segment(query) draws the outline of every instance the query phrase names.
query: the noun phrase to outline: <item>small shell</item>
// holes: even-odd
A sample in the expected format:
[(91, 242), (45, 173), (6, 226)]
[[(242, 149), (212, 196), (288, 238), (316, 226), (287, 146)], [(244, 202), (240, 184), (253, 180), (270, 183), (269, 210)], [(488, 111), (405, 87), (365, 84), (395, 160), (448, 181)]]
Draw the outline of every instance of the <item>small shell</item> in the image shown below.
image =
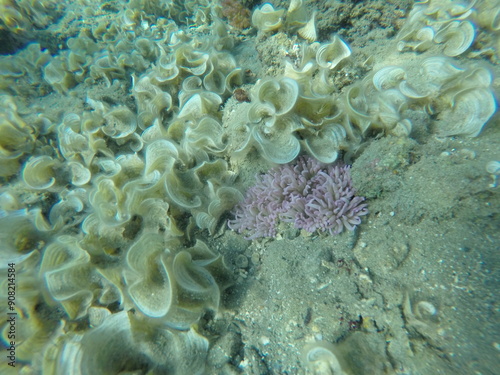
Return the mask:
[(431, 303), (427, 301), (420, 301), (416, 304), (414, 313), (417, 318), (417, 319), (421, 319), (426, 320), (436, 315), (438, 311), (437, 310), (435, 306)]
[(316, 24), (315, 23), (316, 12), (313, 12), (313, 13), (310, 20), (303, 27), (298, 30), (298, 34), (305, 39), (310, 42), (314, 42), (317, 38)]
[(486, 167), (486, 171), (491, 174), (494, 175), (500, 175), (500, 161), (491, 161), (487, 163)]
[(343, 60), (351, 55), (351, 51), (348, 45), (337, 36), (335, 34), (333, 41), (330, 43), (324, 44), (319, 47), (316, 54), (316, 60), (319, 66), (325, 68), (333, 69)]
[(467, 50), (473, 42), (475, 37), (475, 28), (472, 22), (468, 21), (453, 21), (438, 32), (434, 38), (435, 42), (440, 43), (445, 43), (444, 54), (448, 56), (458, 56)]
[[(399, 52), (403, 52), (409, 45), (407, 42), (403, 41), (399, 41), (396, 46), (396, 47)], [(370, 55), (369, 59), (371, 57)]]
[(335, 346), (330, 343), (322, 341), (307, 344), (302, 351), (302, 357), (304, 365), (314, 374), (325, 374), (340, 375), (345, 374), (335, 353)]

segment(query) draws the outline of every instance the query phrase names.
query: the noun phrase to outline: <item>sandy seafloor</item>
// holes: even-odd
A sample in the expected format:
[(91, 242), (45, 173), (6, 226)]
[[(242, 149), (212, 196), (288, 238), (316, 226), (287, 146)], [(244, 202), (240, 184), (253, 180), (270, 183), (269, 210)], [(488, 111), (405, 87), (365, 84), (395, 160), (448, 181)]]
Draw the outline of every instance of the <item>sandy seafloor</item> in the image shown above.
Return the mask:
[[(247, 241), (240, 235), (224, 227), (214, 236), (199, 234), (210, 246), (232, 260), (238, 276), (235, 284), (223, 292), (220, 310), (215, 315), (208, 313), (199, 324), (199, 331), (211, 340), (206, 369), (206, 374), (306, 374), (300, 352), (308, 341), (322, 340), (336, 344), (349, 374), (498, 374), (500, 370), (499, 268), (500, 228), (500, 191), (484, 168), (487, 162), (500, 159), (500, 118), (497, 113), (488, 123), (478, 137), (434, 137), (429, 121), (416, 122), (410, 138), (383, 136), (367, 139), (360, 152), (348, 157), (358, 194), (366, 197), (370, 213), (356, 230), (335, 236), (303, 233), (286, 227), (276, 239)], [(354, 54), (338, 76), (350, 83), (368, 57), (397, 64), (398, 59), (410, 59), (413, 52), (398, 54), (395, 50), (395, 35), (412, 5), (409, 0), (356, 2), (315, 2), (309, 6), (322, 10), (331, 5), (331, 11), (318, 14), (319, 39), (326, 40), (331, 33), (338, 33), (351, 47)], [(280, 33), (263, 36), (251, 32), (240, 40), (234, 53), (239, 65), (252, 71), (258, 78), (279, 73), (282, 68), (283, 53), (299, 39)], [(234, 167), (240, 174), (240, 181), (245, 188), (252, 184), (253, 176), (273, 166), (253, 153)], [(64, 103), (70, 110), (75, 97), (84, 96), (80, 85), (73, 89), (73, 96), (48, 95), (26, 104), (49, 108)], [(493, 88), (498, 96), (500, 65), (484, 60), (495, 77)], [(438, 310), (435, 315), (425, 318), (415, 310), (430, 303)], [(230, 98), (223, 109), (227, 117), (235, 100)], [(69, 27), (59, 31), (58, 39), (75, 30)], [(125, 92), (113, 92), (116, 97), (129, 95)]]

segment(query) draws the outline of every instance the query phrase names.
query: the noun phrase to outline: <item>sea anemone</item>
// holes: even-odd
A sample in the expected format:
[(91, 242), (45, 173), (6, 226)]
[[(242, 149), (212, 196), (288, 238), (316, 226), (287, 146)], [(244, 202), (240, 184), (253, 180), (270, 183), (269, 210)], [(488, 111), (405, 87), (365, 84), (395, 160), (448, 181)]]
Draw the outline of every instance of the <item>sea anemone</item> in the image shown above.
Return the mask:
[(352, 186), (352, 182), (350, 174), (350, 166), (335, 164), (325, 165), (310, 157), (300, 157), (295, 164), (287, 164), (273, 169), (265, 174), (256, 176), (257, 182), (247, 191), (245, 199), (233, 209), (234, 220), (229, 220), (228, 225), (231, 229), (244, 234), (246, 239), (253, 239), (261, 237), (275, 237), (277, 233), (277, 228), (280, 221), (293, 223), (296, 228), (305, 230), (309, 232), (327, 232), (333, 235), (341, 233), (345, 228), (352, 231), (361, 221), (361, 216), (368, 214), (367, 205), (363, 203), (364, 197), (355, 196), (356, 191)]

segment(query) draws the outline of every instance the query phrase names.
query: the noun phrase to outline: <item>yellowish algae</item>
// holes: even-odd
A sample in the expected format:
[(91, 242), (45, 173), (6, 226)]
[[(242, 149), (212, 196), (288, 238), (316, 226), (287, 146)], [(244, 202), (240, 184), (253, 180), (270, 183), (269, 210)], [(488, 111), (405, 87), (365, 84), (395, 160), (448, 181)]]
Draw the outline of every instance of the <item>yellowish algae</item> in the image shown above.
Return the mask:
[[(0, 223), (2, 300), (7, 301), (9, 279), (2, 275), (15, 273), (15, 305), (0, 304), (2, 343), (7, 349), (13, 346), (8, 312), (17, 316), (13, 362), (0, 362), (0, 373), (47, 374), (139, 374), (306, 373), (317, 374), (398, 373), (419, 368), (415, 361), (403, 362), (414, 335), (438, 348), (449, 329), (443, 313), (431, 301), (400, 292), (400, 308), (385, 305), (404, 318), (409, 338), (385, 321), (386, 338), (364, 345), (364, 337), (384, 331), (370, 320), (350, 322), (336, 346), (325, 341), (320, 331), (321, 321), (313, 316), (312, 331), (299, 334), (289, 346), (296, 356), (272, 369), (261, 367), (270, 340), (259, 338), (259, 349), (244, 348), (238, 313), (224, 307), (225, 289), (236, 282), (240, 287), (250, 270), (256, 274), (265, 243), (255, 243), (238, 254), (239, 239), (225, 229), (229, 211), (243, 198), (243, 188), (251, 183), (248, 166), (286, 164), (305, 153), (324, 163), (358, 158), (386, 178), (411, 164), (405, 151), (431, 138), (476, 137), (495, 120), (500, 31), (500, 6), (494, 0), (460, 1), (433, 0), (416, 2), (390, 42), (392, 54), (362, 57), (362, 50), (351, 47), (345, 35), (324, 35), (324, 14), (303, 1), (263, 3), (254, 7), (249, 30), (233, 29), (222, 16), (221, 4), (214, 0), (169, 1), (131, 0), (127, 2), (0, 0), (0, 36), (13, 45), (12, 53), (0, 56)], [(381, 160), (366, 161), (361, 154), (377, 142), (402, 151), (400, 155), (380, 155)], [(358, 262), (359, 293), (370, 294), (374, 283), (372, 273)], [(405, 261), (409, 246), (399, 245), (392, 250), (397, 261), (386, 266), (395, 270)], [(342, 259), (319, 262), (328, 270), (350, 269)], [(491, 188), (496, 189), (497, 166), (489, 163), (485, 170), (495, 178)], [(360, 260), (367, 246), (359, 243), (351, 247)], [(240, 87), (250, 103), (236, 101), (234, 93)], [(379, 364), (368, 365), (371, 356), (386, 356)], [(267, 47), (273, 54), (257, 56), (256, 45), (261, 52)], [(353, 365), (355, 352), (367, 357)], [(358, 303), (365, 307), (376, 303), (367, 298)], [(294, 238), (285, 228), (279, 238)], [(332, 285), (319, 282), (317, 293)], [(299, 327), (291, 318), (286, 327)], [(256, 61), (244, 60), (249, 52)], [(351, 330), (361, 330), (344, 340)], [(389, 343), (391, 334), (399, 346)]]

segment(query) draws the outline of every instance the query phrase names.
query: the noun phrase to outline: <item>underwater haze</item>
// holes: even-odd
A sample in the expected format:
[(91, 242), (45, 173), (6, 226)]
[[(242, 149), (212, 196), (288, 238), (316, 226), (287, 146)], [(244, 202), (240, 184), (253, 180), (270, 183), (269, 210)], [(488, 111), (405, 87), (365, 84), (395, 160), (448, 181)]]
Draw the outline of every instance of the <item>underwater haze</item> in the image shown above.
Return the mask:
[(110, 0), (0, 0), (0, 374), (81, 375), (300, 375), (472, 375), (495, 375), (500, 367), (500, 324), (498, 291), (500, 287), (500, 117), (497, 112), (500, 95), (500, 2), (496, 0), (378, 0), (370, 1), (296, 0), (263, 2), (240, 0)]

